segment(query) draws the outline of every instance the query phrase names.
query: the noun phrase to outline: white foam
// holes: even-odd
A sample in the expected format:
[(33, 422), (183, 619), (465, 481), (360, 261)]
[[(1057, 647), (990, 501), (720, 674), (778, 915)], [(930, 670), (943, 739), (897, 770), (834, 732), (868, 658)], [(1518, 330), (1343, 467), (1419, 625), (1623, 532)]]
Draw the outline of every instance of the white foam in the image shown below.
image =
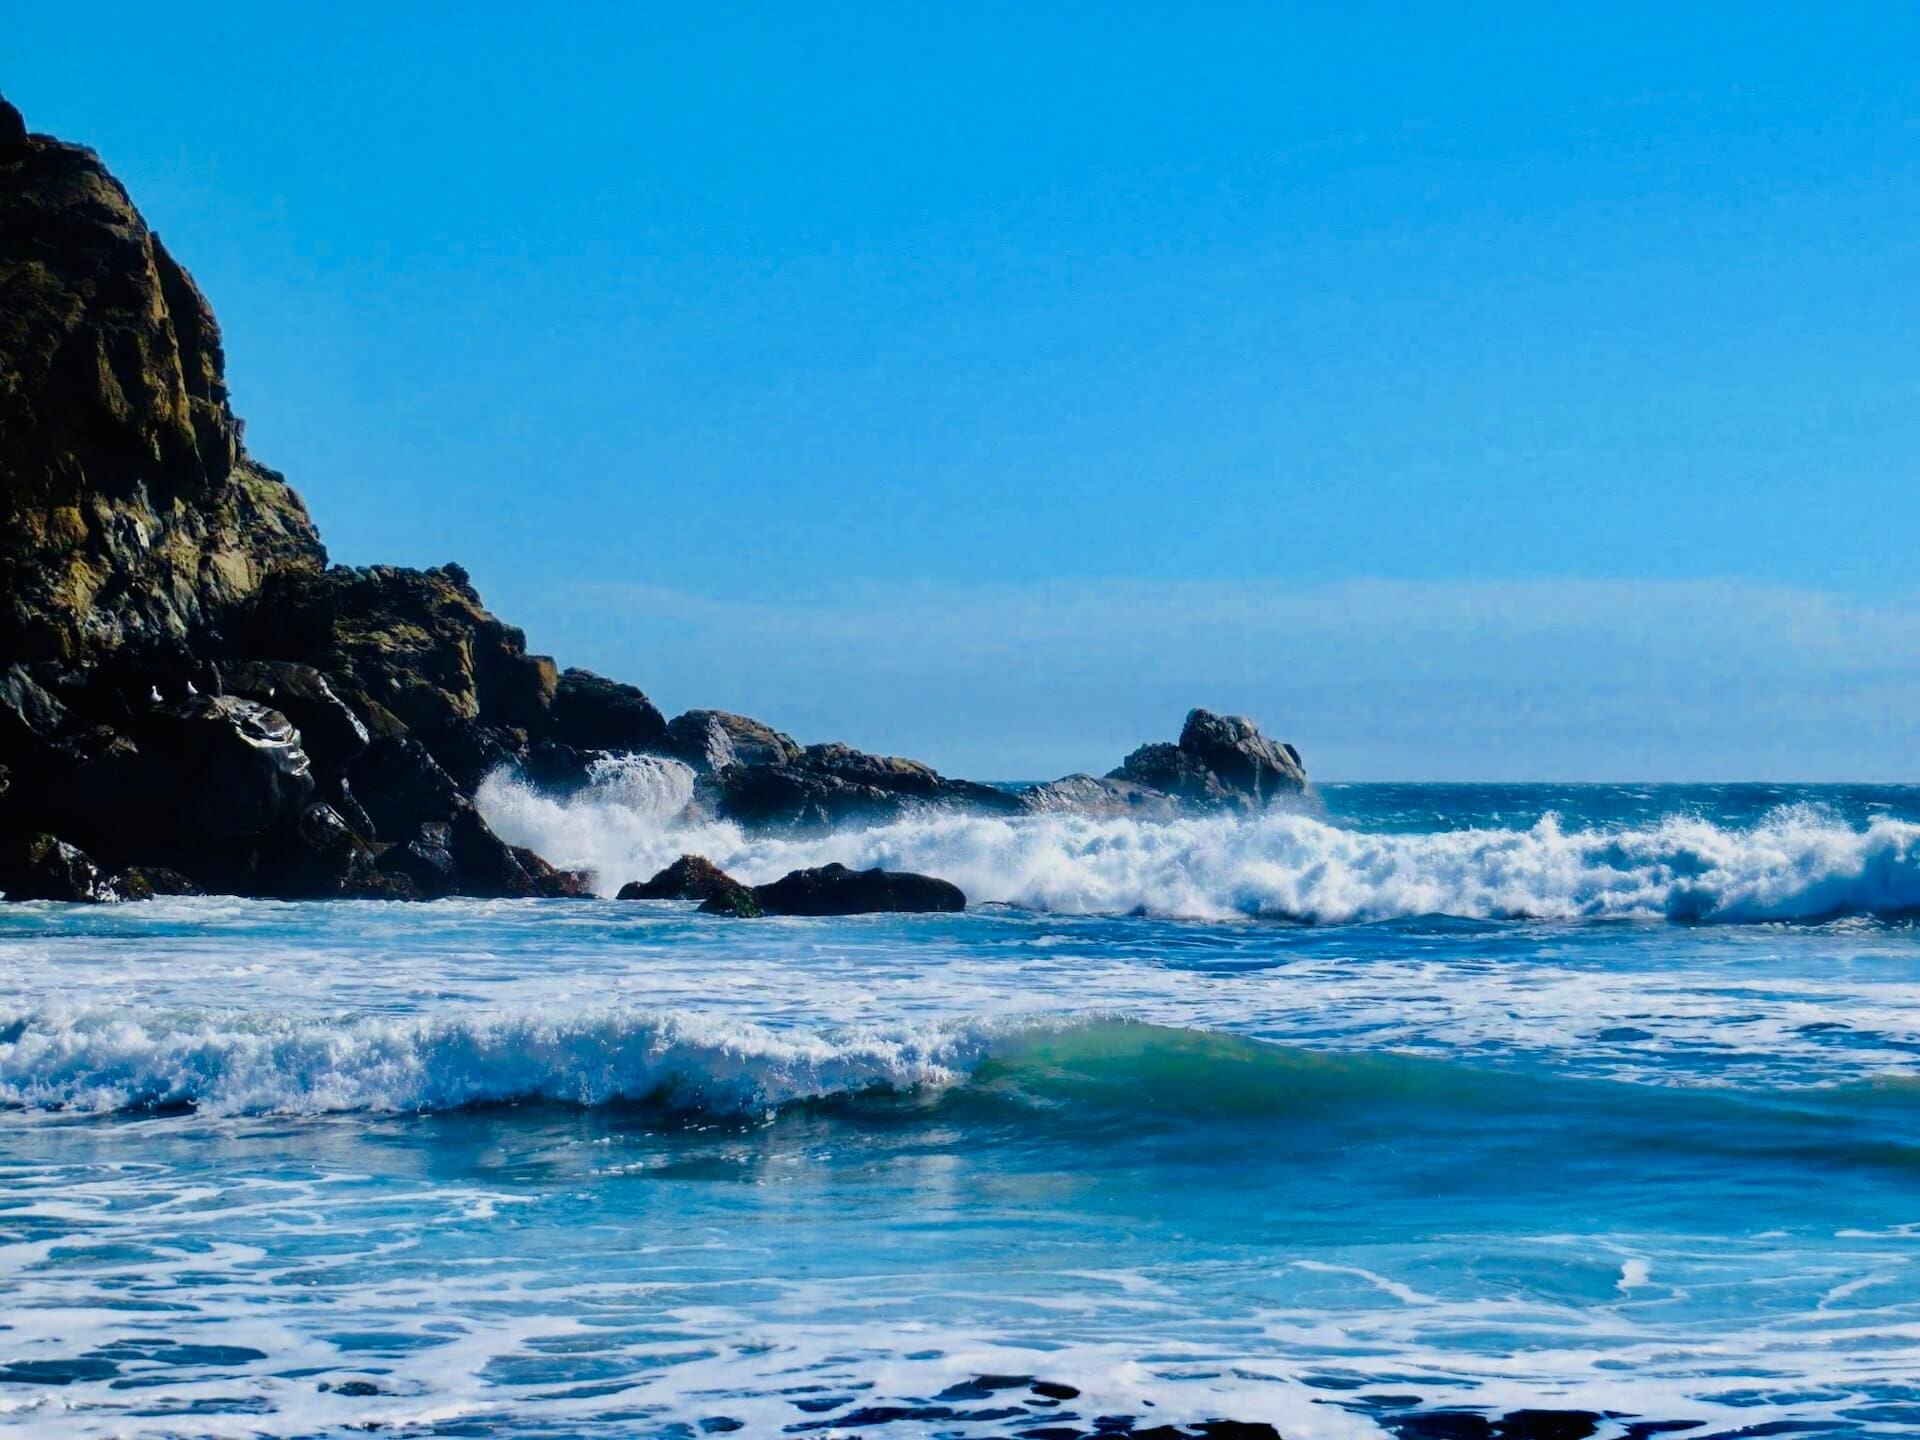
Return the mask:
[(935, 1025), (823, 1032), (776, 1031), (747, 1022), (688, 1014), (607, 1009), (547, 1014), (319, 1017), (253, 1012), (160, 1011), (99, 1007), (0, 1015), (0, 1105), (99, 1112), (190, 1104), (209, 1114), (429, 1111), (497, 1101), (539, 1099), (587, 1105), (646, 1099), (710, 1111), (743, 1112), (833, 1094), (949, 1083), (977, 1063), (985, 1033), (961, 1025)]
[(1635, 828), (1566, 830), (1552, 814), (1527, 829), (1479, 828), (1407, 835), (1350, 830), (1308, 814), (1276, 809), (1256, 817), (1211, 816), (1163, 821), (1052, 815), (1006, 819), (927, 810), (892, 823), (804, 837), (758, 836), (672, 807), (679, 792), (651, 773), (640, 787), (622, 770), (561, 801), (497, 775), (484, 783), (478, 799), (488, 819), (509, 841), (530, 845), (555, 863), (592, 870), (603, 893), (650, 875), (683, 852), (700, 853), (751, 884), (827, 861), (924, 871), (956, 882), (974, 902), (1004, 902), (1062, 913), (1145, 913), (1201, 919), (1263, 914), (1326, 923), (1377, 921), (1431, 914), (1473, 918), (1661, 918), (1734, 922), (1805, 919), (1838, 914), (1901, 914), (1920, 910), (1920, 825), (1885, 817), (1852, 827), (1818, 806), (1783, 806), (1750, 828), (1726, 828), (1686, 815)]

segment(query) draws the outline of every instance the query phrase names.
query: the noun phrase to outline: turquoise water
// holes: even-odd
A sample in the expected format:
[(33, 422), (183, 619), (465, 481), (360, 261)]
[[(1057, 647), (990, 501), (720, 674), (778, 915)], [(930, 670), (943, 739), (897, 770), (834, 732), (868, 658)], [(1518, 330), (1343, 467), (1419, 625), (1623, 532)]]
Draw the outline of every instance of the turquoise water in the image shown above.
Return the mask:
[(958, 879), (977, 903), (965, 916), (731, 922), (674, 903), (542, 902), (299, 905), (200, 899), (101, 910), (25, 904), (0, 909), (0, 1425), (50, 1435), (1068, 1435), (1236, 1418), (1294, 1436), (1916, 1434), (1920, 1420), (1920, 789), (1332, 786), (1300, 813), (1173, 823), (925, 817), (880, 829), (781, 842), (677, 823), (657, 772), (629, 771), (564, 804), (499, 785), (485, 799), (496, 825), (614, 886), (691, 847), (755, 881), (819, 859), (910, 864)]

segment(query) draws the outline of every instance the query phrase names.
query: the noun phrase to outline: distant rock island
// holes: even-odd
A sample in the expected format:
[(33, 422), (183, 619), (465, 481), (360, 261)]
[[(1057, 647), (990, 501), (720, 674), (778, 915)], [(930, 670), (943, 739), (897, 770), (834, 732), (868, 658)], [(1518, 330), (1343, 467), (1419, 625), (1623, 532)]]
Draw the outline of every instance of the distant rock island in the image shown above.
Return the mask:
[[(668, 721), (640, 689), (527, 652), (524, 633), (487, 612), (462, 568), (332, 567), (303, 502), (281, 475), (251, 458), (228, 400), (221, 335), (209, 304), (92, 150), (27, 131), (18, 110), (0, 99), (0, 683), (0, 889), (8, 899), (116, 900), (201, 891), (288, 898), (581, 895), (589, 882), (497, 837), (472, 802), (480, 781), (504, 766), (549, 789), (578, 788), (601, 755), (651, 752), (691, 767), (697, 808), (748, 827), (808, 828), (893, 818), (919, 806), (948, 806), (1004, 815), (1254, 809), (1306, 785), (1299, 754), (1242, 719), (1193, 710), (1177, 743), (1144, 745), (1107, 777), (1077, 775), (1022, 791), (945, 777), (926, 765), (831, 744), (802, 745), (755, 719), (700, 709)], [(766, 905), (831, 906), (862, 886), (891, 895), (884, 880), (810, 871)]]

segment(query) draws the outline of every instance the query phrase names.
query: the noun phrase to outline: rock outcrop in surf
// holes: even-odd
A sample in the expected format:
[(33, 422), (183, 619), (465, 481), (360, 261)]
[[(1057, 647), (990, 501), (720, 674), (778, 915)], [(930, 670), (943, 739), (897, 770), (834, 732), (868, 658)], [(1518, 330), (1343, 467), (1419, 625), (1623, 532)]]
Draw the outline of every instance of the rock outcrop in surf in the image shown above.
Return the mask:
[(224, 352), (213, 310), (93, 151), (27, 131), (18, 111), (0, 99), (0, 818), (0, 890), (9, 898), (112, 900), (197, 890), (290, 898), (580, 895), (592, 880), (500, 839), (474, 804), (475, 789), (503, 769), (553, 791), (582, 787), (607, 755), (659, 754), (690, 768), (696, 809), (744, 827), (804, 830), (887, 820), (928, 805), (1007, 815), (1068, 810), (1252, 807), (1305, 783), (1297, 755), (1242, 720), (1194, 711), (1177, 745), (1145, 746), (1105, 781), (1083, 776), (1021, 791), (946, 777), (924, 764), (834, 744), (803, 745), (760, 721), (718, 710), (691, 710), (669, 722), (641, 689), (528, 652), (524, 633), (488, 612), (463, 568), (333, 567), (302, 501), (282, 477), (250, 456), (228, 400)]

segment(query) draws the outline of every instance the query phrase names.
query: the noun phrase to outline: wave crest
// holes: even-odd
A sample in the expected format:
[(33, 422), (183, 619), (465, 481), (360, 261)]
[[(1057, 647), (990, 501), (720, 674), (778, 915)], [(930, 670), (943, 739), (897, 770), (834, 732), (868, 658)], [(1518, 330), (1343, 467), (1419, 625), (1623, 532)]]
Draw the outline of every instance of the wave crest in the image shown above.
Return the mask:
[(1853, 827), (1817, 805), (1783, 806), (1750, 827), (1725, 827), (1688, 815), (1636, 827), (1565, 829), (1553, 814), (1526, 828), (1476, 828), (1410, 834), (1358, 831), (1306, 814), (1276, 809), (1258, 817), (1212, 816), (1160, 821), (1051, 815), (1007, 819), (929, 811), (893, 823), (805, 837), (756, 836), (727, 823), (691, 818), (652, 782), (636, 804), (630, 782), (599, 781), (578, 795), (557, 800), (500, 776), (482, 786), (480, 804), (497, 831), (559, 863), (593, 871), (603, 892), (651, 874), (683, 852), (701, 853), (752, 884), (827, 861), (922, 871), (954, 881), (976, 902), (1000, 902), (1060, 913), (1144, 913), (1198, 919), (1262, 916), (1318, 923), (1370, 922), (1440, 914), (1472, 919), (1632, 918), (1737, 923), (1817, 919), (1846, 914), (1902, 916), (1920, 912), (1920, 825), (1888, 817)]
[(936, 1025), (823, 1033), (781, 1030), (699, 1015), (610, 1009), (548, 1016), (333, 1017), (89, 1008), (0, 1015), (0, 1106), (101, 1112), (189, 1106), (211, 1114), (443, 1111), (490, 1103), (537, 1100), (586, 1106), (645, 1101), (676, 1110), (745, 1115), (788, 1103), (870, 1091), (948, 1085), (968, 1073), (984, 1053), (985, 1035), (967, 1027)]

